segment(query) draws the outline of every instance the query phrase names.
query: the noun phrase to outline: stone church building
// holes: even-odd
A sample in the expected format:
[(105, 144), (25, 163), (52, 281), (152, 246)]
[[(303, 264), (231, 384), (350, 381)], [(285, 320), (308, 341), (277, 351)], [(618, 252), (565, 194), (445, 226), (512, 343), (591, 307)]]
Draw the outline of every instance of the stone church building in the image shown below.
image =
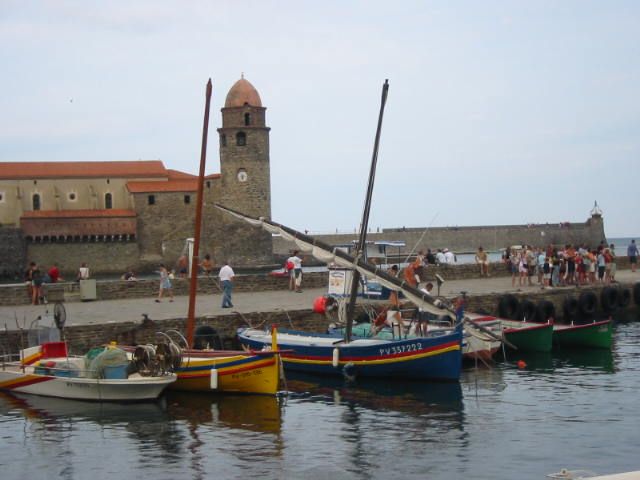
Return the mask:
[[(172, 269), (178, 257), (185, 252), (186, 238), (193, 237), (197, 184), (197, 176), (166, 168), (161, 161), (110, 161), (102, 162), (0, 162), (0, 275), (10, 275), (25, 268), (26, 262), (33, 261), (46, 267), (56, 262), (64, 273), (76, 271), (81, 262), (87, 262), (95, 273), (121, 273), (127, 270), (152, 271), (162, 262)], [(209, 253), (218, 265), (226, 259), (236, 266), (269, 265), (273, 263), (271, 235), (244, 224), (217, 210), (213, 204), (217, 202), (253, 216), (271, 217), (269, 132), (260, 96), (252, 84), (242, 77), (229, 90), (222, 112), (222, 127), (218, 129), (221, 172), (205, 177), (202, 233), (200, 254)]]

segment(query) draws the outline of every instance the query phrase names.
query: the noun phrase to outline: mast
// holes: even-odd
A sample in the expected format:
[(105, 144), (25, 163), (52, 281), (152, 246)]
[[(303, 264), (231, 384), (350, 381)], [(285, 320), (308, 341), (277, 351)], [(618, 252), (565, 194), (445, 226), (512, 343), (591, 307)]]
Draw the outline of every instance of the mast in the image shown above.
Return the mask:
[(198, 180), (194, 232), (194, 242), (190, 276), (189, 304), (188, 308), (186, 338), (189, 347), (193, 347), (193, 342), (195, 319), (195, 303), (197, 288), (197, 279), (199, 259), (199, 251), (201, 231), (203, 198), (203, 190), (205, 169), (210, 105), (212, 90), (212, 82), (209, 78), (206, 88), (206, 101), (203, 126), (201, 153)]
[[(384, 111), (389, 87), (387, 78), (382, 88), (381, 104), (374, 145), (367, 190), (359, 238), (355, 253), (356, 262), (360, 260), (365, 248), (367, 229), (368, 231), (369, 216), (377, 162), (378, 150)], [(347, 323), (345, 331), (345, 341), (350, 343), (352, 334), (352, 327), (354, 316), (356, 299), (360, 280), (360, 272), (354, 268), (352, 278), (350, 297), (347, 312)]]

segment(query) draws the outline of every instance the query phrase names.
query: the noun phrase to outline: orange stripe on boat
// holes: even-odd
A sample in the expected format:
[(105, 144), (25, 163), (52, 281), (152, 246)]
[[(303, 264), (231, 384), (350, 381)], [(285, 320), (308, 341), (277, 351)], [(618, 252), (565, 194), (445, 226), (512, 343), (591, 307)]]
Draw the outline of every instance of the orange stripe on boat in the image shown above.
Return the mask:
[(53, 380), (55, 377), (37, 375), (26, 375), (15, 379), (0, 383), (0, 389), (5, 389), (10, 390), (19, 388), (51, 380)]
[(41, 359), (43, 355), (41, 351), (38, 352), (23, 359), (23, 364), (26, 365), (30, 365)]
[(214, 364), (208, 365), (201, 365), (202, 368), (197, 370), (185, 372), (178, 372), (178, 378), (183, 379), (202, 378), (210, 376), (210, 371), (214, 369), (218, 370), (218, 376), (233, 374), (251, 370), (273, 366), (276, 362), (274, 357), (267, 359), (261, 359), (258, 361), (254, 362), (235, 368), (226, 367), (218, 368)]

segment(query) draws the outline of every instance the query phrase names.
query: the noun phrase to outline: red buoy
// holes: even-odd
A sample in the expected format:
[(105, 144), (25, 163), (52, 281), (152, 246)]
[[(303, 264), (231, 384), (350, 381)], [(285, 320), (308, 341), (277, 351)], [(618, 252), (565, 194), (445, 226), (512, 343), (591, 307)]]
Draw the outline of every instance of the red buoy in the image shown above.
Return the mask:
[(323, 314), (327, 313), (326, 312), (327, 297), (323, 296), (320, 296), (315, 299), (313, 303), (313, 312)]
[(527, 367), (527, 365), (525, 361), (521, 360), (520, 359), (517, 363), (517, 365), (519, 369), (523, 369)]

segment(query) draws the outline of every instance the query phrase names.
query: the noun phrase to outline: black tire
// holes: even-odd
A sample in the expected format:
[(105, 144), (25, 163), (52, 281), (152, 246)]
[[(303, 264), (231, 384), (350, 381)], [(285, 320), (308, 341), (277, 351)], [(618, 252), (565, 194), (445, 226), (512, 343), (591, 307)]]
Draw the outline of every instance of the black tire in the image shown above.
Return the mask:
[(520, 305), (518, 299), (514, 295), (508, 294), (501, 297), (498, 304), (498, 313), (499, 317), (507, 319), (516, 319), (518, 315)]
[(549, 320), (554, 321), (556, 316), (555, 305), (550, 301), (546, 300), (542, 300), (538, 302), (537, 306), (536, 321), (540, 323), (547, 323)]
[(208, 348), (218, 349), (222, 349), (222, 343), (218, 334), (215, 329), (207, 325), (201, 325), (195, 330), (194, 337), (194, 349), (202, 350)]
[(601, 290), (600, 300), (601, 306), (604, 312), (608, 314), (612, 313), (616, 311), (618, 307), (618, 289), (611, 287), (606, 287)]
[(636, 283), (633, 287), (633, 295), (634, 303), (638, 306), (640, 306), (640, 283)]
[(630, 304), (631, 300), (631, 291), (627, 289), (621, 288), (618, 293), (618, 307), (622, 309), (626, 309)]
[(578, 299), (578, 308), (580, 313), (586, 316), (590, 316), (595, 313), (598, 305), (597, 296), (592, 292), (582, 292)]
[(579, 311), (578, 300), (571, 296), (567, 296), (563, 303), (563, 308), (564, 320), (567, 322), (574, 320), (577, 315)]
[(526, 299), (521, 302), (519, 315), (518, 316), (518, 320), (535, 321), (537, 316), (537, 307), (535, 303)]

